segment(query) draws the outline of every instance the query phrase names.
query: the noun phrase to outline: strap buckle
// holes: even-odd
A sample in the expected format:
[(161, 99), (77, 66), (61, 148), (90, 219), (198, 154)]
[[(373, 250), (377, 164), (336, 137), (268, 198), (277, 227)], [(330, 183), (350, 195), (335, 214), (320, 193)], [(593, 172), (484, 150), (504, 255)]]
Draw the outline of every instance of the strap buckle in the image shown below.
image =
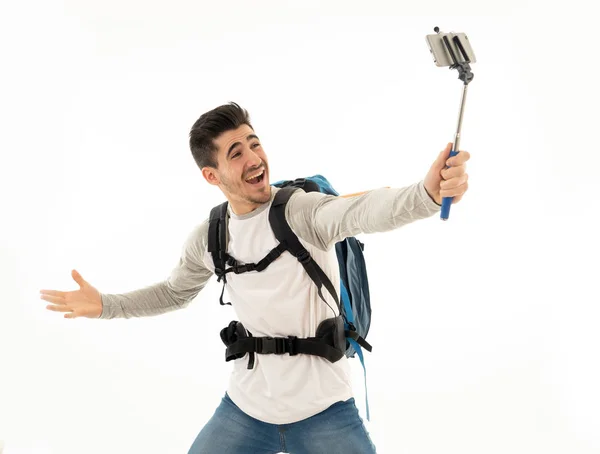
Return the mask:
[(300, 250), (296, 256), (296, 257), (300, 263), (304, 264), (309, 262), (311, 258), (309, 252), (305, 249), (304, 248)]
[(288, 347), (288, 352), (290, 356), (294, 356), (298, 354), (297, 349), (297, 336), (288, 336), (287, 340), (286, 338), (286, 343)]
[(257, 352), (265, 354), (282, 354), (286, 353), (285, 344), (286, 339), (282, 338), (262, 337), (264, 338), (257, 338)]
[(256, 348), (256, 353), (269, 354), (276, 354), (280, 355), (288, 352), (290, 356), (294, 356), (298, 354), (297, 347), (297, 336), (289, 336), (286, 338), (277, 338), (269, 337), (255, 338)]
[(215, 268), (215, 274), (217, 277), (217, 281), (218, 283), (222, 281), (223, 281), (224, 285), (226, 282), (227, 284), (226, 273), (224, 269), (216, 267), (218, 268)]
[(233, 269), (234, 273), (239, 274), (256, 270), (256, 264), (254, 263), (249, 263), (247, 264), (234, 266)]

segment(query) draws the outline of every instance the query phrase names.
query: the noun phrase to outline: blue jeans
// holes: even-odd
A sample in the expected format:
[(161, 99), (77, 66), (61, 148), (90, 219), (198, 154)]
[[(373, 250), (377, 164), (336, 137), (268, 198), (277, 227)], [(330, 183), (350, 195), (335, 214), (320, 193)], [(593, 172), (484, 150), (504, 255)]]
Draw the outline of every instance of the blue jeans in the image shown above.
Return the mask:
[(244, 413), (233, 402), (226, 393), (212, 417), (200, 432), (189, 450), (188, 454), (275, 454), (281, 452), (295, 454), (366, 454), (377, 453), (372, 442), (355, 405), (354, 398), (334, 404), (321, 413), (295, 423), (279, 425), (262, 422)]

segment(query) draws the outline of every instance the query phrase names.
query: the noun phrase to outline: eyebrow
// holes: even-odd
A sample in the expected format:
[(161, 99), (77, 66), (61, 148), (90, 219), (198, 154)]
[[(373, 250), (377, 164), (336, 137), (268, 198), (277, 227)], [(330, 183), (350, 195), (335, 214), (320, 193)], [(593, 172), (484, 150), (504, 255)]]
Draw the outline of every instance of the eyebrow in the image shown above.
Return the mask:
[[(228, 159), (233, 149), (242, 143), (238, 141), (238, 142), (233, 143), (229, 148), (227, 152), (227, 157)], [(260, 140), (257, 135), (253, 134), (251, 134), (246, 137), (247, 142), (248, 141), (252, 140), (250, 139), (255, 139)]]

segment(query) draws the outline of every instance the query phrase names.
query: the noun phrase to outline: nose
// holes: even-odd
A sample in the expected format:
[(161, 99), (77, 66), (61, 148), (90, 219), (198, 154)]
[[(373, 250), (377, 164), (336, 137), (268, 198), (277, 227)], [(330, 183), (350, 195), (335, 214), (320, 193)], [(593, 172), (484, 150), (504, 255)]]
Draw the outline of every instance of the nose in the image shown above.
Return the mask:
[(248, 168), (251, 169), (255, 168), (260, 167), (262, 163), (262, 159), (254, 150), (250, 149), (249, 152), (248, 157), (249, 155), (248, 164)]

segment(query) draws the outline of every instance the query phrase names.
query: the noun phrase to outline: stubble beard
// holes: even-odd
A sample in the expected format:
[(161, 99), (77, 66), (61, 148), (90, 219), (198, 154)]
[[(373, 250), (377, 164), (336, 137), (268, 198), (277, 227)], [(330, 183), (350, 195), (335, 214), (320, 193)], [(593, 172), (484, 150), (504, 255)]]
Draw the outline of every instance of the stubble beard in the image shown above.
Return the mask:
[[(235, 197), (247, 203), (254, 204), (262, 204), (266, 203), (270, 200), (271, 194), (271, 186), (267, 185), (260, 190), (260, 195), (253, 195), (245, 193), (245, 185), (247, 185), (246, 181), (242, 181), (240, 185), (234, 187), (229, 180), (226, 180), (222, 178), (221, 181), (224, 187), (230, 195)], [(266, 173), (266, 166), (265, 171)]]

